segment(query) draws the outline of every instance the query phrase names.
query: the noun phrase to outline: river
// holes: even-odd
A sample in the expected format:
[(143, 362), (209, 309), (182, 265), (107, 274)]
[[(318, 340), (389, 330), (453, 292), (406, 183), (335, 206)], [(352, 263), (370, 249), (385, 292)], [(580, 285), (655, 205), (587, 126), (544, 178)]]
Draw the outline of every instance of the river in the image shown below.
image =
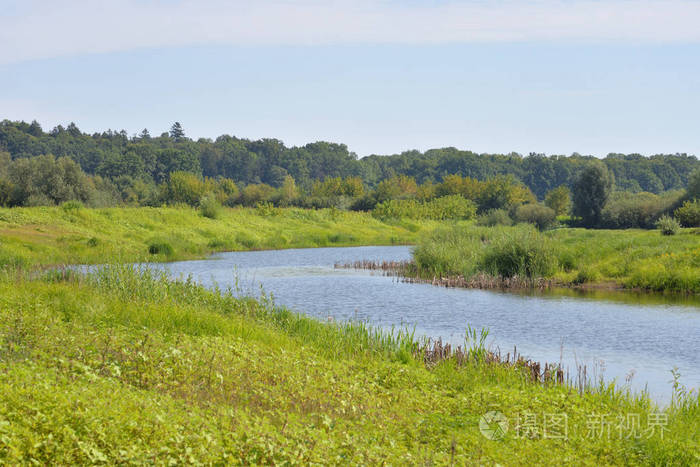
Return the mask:
[(419, 336), (439, 337), (454, 344), (463, 344), (466, 326), (489, 329), (488, 346), (505, 354), (516, 346), (519, 353), (536, 361), (560, 363), (575, 376), (577, 365), (587, 365), (588, 376), (604, 377), (637, 392), (647, 389), (654, 400), (663, 405), (672, 398), (671, 371), (676, 366), (681, 376), (680, 380), (688, 389), (700, 387), (700, 301), (694, 298), (677, 298), (621, 292), (584, 294), (578, 292), (516, 293), (486, 290), (443, 288), (426, 284), (410, 284), (376, 273), (361, 270), (335, 269), (333, 264), (365, 260), (404, 260), (410, 258), (410, 246), (378, 247), (324, 248), (221, 253), (204, 260), (177, 262), (157, 265), (176, 276), (189, 276), (206, 286), (237, 287), (240, 293), (258, 295), (261, 289), (272, 295), (275, 303), (320, 319), (359, 320), (387, 329), (394, 327), (410, 327)]

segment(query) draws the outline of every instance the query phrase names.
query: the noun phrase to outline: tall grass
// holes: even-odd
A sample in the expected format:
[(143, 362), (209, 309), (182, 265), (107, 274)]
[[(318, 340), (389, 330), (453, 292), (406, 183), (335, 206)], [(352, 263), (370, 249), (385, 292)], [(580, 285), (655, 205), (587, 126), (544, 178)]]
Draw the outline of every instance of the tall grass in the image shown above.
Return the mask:
[(418, 271), (423, 274), (432, 275), (458, 275), (469, 277), (479, 274), (487, 274), (497, 277), (509, 278), (519, 276), (531, 279), (551, 276), (555, 270), (556, 255), (548, 238), (529, 225), (520, 225), (516, 227), (474, 227), (470, 226), (442, 228), (418, 244), (414, 251), (413, 255)]
[(524, 277), (530, 279), (544, 278), (563, 286), (602, 286), (608, 288), (622, 287), (667, 292), (700, 293), (700, 236), (690, 229), (683, 229), (673, 236), (662, 236), (654, 231), (633, 230), (617, 231), (573, 229), (561, 229), (541, 233), (529, 226), (520, 225), (516, 226), (480, 227), (463, 225), (440, 228), (424, 237), (414, 249), (415, 274), (422, 278), (443, 277), (456, 277), (471, 278), (482, 275), (500, 278)]

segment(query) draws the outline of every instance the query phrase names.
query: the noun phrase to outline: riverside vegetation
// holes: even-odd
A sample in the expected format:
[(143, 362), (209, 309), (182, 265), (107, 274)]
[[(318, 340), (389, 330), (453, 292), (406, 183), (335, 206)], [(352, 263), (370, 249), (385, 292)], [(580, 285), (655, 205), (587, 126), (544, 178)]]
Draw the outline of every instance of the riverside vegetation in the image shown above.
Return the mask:
[(681, 229), (676, 226), (671, 227), (675, 235), (662, 236), (659, 231), (637, 230), (612, 231), (608, 230), (562, 229), (541, 232), (529, 225), (482, 227), (470, 225), (456, 225), (437, 229), (421, 241), (415, 249), (413, 264), (402, 267), (402, 274), (428, 279), (447, 277), (461, 277), (468, 284), (474, 278), (476, 287), (480, 283), (501, 286), (510, 279), (510, 283), (528, 286), (546, 279), (548, 285), (646, 289), (653, 291), (691, 293), (700, 293), (700, 233), (695, 229)]
[[(465, 337), (464, 353), (439, 350), (431, 353), (406, 330), (386, 333), (359, 323), (324, 323), (276, 307), (270, 299), (241, 299), (228, 290), (208, 290), (188, 280), (173, 280), (158, 272), (113, 264), (86, 275), (45, 266), (72, 263), (110, 263), (199, 257), (215, 250), (414, 242), (425, 234), (416, 251), (417, 262), (461, 274), (470, 263), (535, 275), (551, 273), (564, 279), (589, 263), (601, 271), (626, 264), (619, 258), (636, 256), (641, 263), (696, 267), (689, 247), (698, 238), (689, 230), (670, 236), (641, 231), (610, 232), (569, 229), (540, 233), (532, 227), (475, 227), (472, 221), (382, 220), (367, 214), (328, 210), (279, 209), (265, 204), (253, 209), (220, 209), (213, 218), (188, 207), (171, 208), (89, 209), (72, 205), (0, 210), (0, 392), (0, 463), (105, 463), (384, 464), (458, 465), (465, 464), (611, 464), (687, 465), (700, 463), (700, 398), (676, 383), (673, 403), (661, 410), (645, 395), (631, 395), (622, 388), (595, 381), (580, 388), (533, 376), (532, 366), (489, 359), (482, 339), (472, 332)], [(509, 418), (510, 429), (501, 440), (487, 440), (479, 430), (480, 416), (495, 409)], [(548, 439), (542, 425), (545, 414), (567, 415), (567, 439)], [(524, 238), (527, 262), (513, 266), (502, 253), (514, 237)], [(611, 423), (609, 432), (591, 430), (590, 419), (603, 414)], [(639, 415), (641, 433), (629, 436), (628, 414)], [(548, 247), (555, 243), (565, 248), (551, 258)], [(664, 426), (648, 429), (661, 416)], [(524, 420), (539, 420), (537, 426), (526, 425)]]
[[(186, 280), (173, 280), (147, 269), (113, 265), (102, 267), (88, 275), (51, 272), (37, 276), (6, 269), (0, 281), (0, 462), (35, 464), (153, 463), (172, 464), (384, 464), (455, 465), (473, 464), (690, 465), (700, 462), (700, 405), (697, 397), (678, 385), (671, 405), (660, 410), (644, 396), (633, 396), (603, 382), (580, 390), (546, 380), (534, 382), (529, 369), (486, 359), (483, 337), (468, 333), (467, 357), (448, 354), (428, 361), (410, 332), (380, 332), (359, 323), (324, 323), (275, 307), (271, 300), (238, 299), (228, 291), (208, 290)], [(510, 428), (501, 439), (489, 440), (479, 430), (480, 416), (495, 409), (510, 419)], [(544, 414), (566, 415), (566, 439), (551, 439), (564, 431), (542, 431)], [(603, 417), (611, 425), (591, 428), (591, 417)], [(630, 414), (639, 417), (638, 431), (629, 424)]]

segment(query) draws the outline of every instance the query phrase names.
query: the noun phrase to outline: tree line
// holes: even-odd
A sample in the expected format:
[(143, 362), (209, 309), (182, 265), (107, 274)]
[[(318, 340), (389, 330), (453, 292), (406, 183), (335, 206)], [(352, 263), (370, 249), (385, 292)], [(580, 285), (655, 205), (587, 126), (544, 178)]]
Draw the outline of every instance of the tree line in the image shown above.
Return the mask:
[[(262, 202), (281, 206), (324, 207), (371, 210), (384, 203), (409, 199), (422, 203), (442, 197), (458, 195), (473, 202), (477, 214), (484, 215), (487, 211), (506, 210), (513, 219), (516, 208), (523, 204), (546, 204), (557, 214), (568, 210), (566, 199), (572, 191), (574, 214), (588, 225), (613, 227), (648, 226), (663, 211), (678, 208), (683, 201), (690, 201), (684, 191), (700, 164), (696, 157), (685, 154), (663, 154), (646, 157), (636, 154), (610, 154), (603, 159), (575, 154), (570, 156), (533, 154), (482, 154), (451, 148), (411, 151), (385, 156), (374, 155), (360, 159), (343, 144), (320, 142), (290, 147), (275, 139), (251, 140), (225, 135), (213, 139), (189, 139), (178, 121), (166, 132), (154, 137), (146, 130), (130, 137), (124, 130), (85, 134), (73, 123), (45, 131), (39, 123), (3, 120), (0, 124), (0, 203), (7, 206), (55, 204), (74, 199), (95, 206), (127, 204), (136, 205), (156, 205), (181, 202), (196, 206), (205, 194), (223, 204), (257, 205)], [(591, 191), (595, 184), (577, 182), (586, 177), (607, 180), (605, 189), (597, 194)], [(406, 207), (384, 205), (380, 212), (399, 212)], [(604, 201), (584, 209), (582, 199)]]

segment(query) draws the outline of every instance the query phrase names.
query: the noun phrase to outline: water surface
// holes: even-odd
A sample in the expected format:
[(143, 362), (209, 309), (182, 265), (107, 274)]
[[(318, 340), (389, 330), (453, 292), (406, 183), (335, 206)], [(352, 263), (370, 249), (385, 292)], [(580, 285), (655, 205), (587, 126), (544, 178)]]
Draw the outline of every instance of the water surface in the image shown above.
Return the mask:
[(700, 388), (700, 308), (696, 299), (683, 299), (645, 294), (563, 292), (532, 294), (466, 289), (452, 289), (422, 284), (408, 284), (368, 271), (335, 269), (333, 264), (365, 260), (410, 260), (410, 247), (383, 247), (324, 248), (222, 253), (205, 260), (178, 262), (158, 265), (175, 276), (188, 275), (207, 286), (217, 284), (223, 288), (237, 284), (245, 293), (258, 295), (261, 287), (274, 298), (275, 303), (320, 319), (360, 320), (385, 328), (396, 326), (415, 327), (417, 335), (440, 337), (455, 344), (463, 343), (466, 326), (490, 329), (489, 345), (505, 354), (516, 346), (519, 353), (538, 361), (561, 363), (575, 375), (576, 364), (587, 364), (589, 376), (594, 373), (624, 385), (631, 374), (630, 389), (639, 391), (647, 387), (653, 398), (661, 403), (667, 403), (671, 395), (671, 369), (678, 366), (682, 383), (689, 388)]

